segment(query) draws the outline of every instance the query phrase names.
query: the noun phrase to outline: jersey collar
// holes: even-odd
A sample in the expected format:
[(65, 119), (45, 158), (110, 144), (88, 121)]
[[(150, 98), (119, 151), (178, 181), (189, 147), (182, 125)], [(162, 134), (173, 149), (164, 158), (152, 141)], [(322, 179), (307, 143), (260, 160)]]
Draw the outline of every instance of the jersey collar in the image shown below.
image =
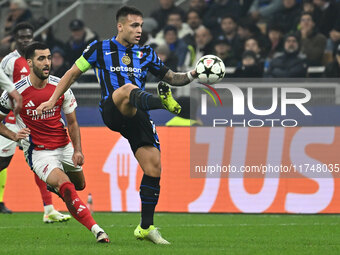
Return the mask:
[[(117, 45), (119, 49), (121, 49), (125, 51), (127, 48), (128, 50), (128, 48), (121, 44), (116, 40), (116, 36), (113, 36), (112, 39), (113, 42)], [(138, 49), (139, 47), (138, 45), (134, 44), (133, 47), (129, 48), (130, 49)]]

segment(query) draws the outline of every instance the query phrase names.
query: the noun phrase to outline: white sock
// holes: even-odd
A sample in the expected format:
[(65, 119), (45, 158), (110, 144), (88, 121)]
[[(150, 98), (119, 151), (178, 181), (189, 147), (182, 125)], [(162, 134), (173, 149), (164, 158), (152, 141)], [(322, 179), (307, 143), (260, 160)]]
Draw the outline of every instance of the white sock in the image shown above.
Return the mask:
[(54, 209), (53, 205), (51, 204), (52, 205), (48, 205), (44, 206), (44, 214), (48, 214), (52, 212)]
[(100, 232), (106, 232), (97, 224), (96, 224), (91, 227), (91, 231), (95, 236), (96, 238), (99, 231)]

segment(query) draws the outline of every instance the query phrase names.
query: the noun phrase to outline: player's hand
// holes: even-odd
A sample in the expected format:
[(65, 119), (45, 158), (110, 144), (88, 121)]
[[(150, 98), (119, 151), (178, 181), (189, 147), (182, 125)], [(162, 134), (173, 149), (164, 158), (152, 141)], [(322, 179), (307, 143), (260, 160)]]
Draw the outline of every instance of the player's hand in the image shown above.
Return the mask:
[(191, 75), (195, 78), (198, 78), (198, 72), (197, 74), (196, 70), (192, 70), (191, 72), (190, 70)]
[[(16, 106), (15, 107), (13, 111), (15, 115), (19, 114), (20, 110), (21, 112), (22, 106), (22, 97), (18, 92), (17, 90), (13, 90), (13, 91), (9, 93), (10, 99), (12, 101), (12, 105)], [(13, 101), (14, 99), (15, 103)]]
[(41, 116), (43, 112), (50, 110), (55, 106), (55, 103), (49, 100), (47, 101), (42, 103), (36, 108), (37, 112), (37, 115), (40, 116)]
[(30, 129), (28, 128), (24, 128), (20, 130), (16, 133), (15, 137), (15, 141), (17, 141), (21, 139), (24, 139), (30, 135)]
[(74, 153), (72, 157), (72, 160), (74, 164), (74, 167), (81, 166), (84, 164), (84, 156), (82, 152), (80, 151), (74, 151)]

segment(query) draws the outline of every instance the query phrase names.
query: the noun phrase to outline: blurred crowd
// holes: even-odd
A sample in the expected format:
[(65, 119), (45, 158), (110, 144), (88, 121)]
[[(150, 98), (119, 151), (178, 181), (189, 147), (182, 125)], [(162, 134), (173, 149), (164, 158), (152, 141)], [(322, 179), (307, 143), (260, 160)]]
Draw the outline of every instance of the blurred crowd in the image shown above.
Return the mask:
[[(189, 9), (183, 9), (175, 5), (176, 0), (156, 0), (158, 4), (149, 17), (144, 17), (143, 33), (140, 45), (147, 44), (152, 46), (166, 65), (174, 71), (186, 71), (192, 69), (199, 58), (204, 55), (211, 54), (218, 55), (232, 72), (227, 73), (228, 77), (310, 77), (308, 67), (323, 67), (320, 77), (340, 77), (340, 0), (189, 0)], [(91, 41), (98, 39), (98, 34), (87, 27), (83, 20), (73, 19), (69, 25), (70, 37), (64, 41), (54, 37), (53, 28), (49, 28), (38, 36), (35, 40), (44, 41), (52, 50), (53, 75), (61, 76), (78, 57)], [(49, 22), (45, 17), (35, 18), (24, 0), (11, 0), (6, 23), (2, 28), (6, 34), (1, 40), (0, 59), (13, 48), (11, 31), (16, 24), (23, 21), (27, 21), (33, 24), (36, 29)], [(149, 81), (155, 81), (155, 77), (151, 77)]]

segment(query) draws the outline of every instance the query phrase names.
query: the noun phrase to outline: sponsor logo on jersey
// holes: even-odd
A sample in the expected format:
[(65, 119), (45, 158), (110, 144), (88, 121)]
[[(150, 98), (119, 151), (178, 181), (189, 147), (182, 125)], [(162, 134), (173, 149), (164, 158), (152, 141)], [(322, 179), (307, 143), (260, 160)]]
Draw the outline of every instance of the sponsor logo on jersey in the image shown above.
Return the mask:
[(34, 107), (35, 105), (33, 101), (31, 100), (24, 106), (27, 107)]
[(131, 62), (131, 60), (129, 56), (125, 55), (126, 56), (123, 56), (121, 60), (122, 60), (122, 61), (125, 65), (129, 65)]
[(139, 68), (126, 67), (122, 66), (115, 67), (111, 66), (110, 69), (111, 72), (117, 72), (115, 71), (119, 72), (123, 71), (128, 72), (138, 73), (142, 73), (142, 70)]
[(109, 52), (105, 52), (105, 55), (109, 55), (117, 52), (118, 51), (113, 51)]
[(57, 110), (59, 106), (54, 106), (52, 109), (44, 112), (43, 113), (42, 115), (38, 115), (36, 109), (26, 109), (26, 115), (32, 117), (32, 120), (36, 120), (45, 119), (55, 116), (56, 110)]

